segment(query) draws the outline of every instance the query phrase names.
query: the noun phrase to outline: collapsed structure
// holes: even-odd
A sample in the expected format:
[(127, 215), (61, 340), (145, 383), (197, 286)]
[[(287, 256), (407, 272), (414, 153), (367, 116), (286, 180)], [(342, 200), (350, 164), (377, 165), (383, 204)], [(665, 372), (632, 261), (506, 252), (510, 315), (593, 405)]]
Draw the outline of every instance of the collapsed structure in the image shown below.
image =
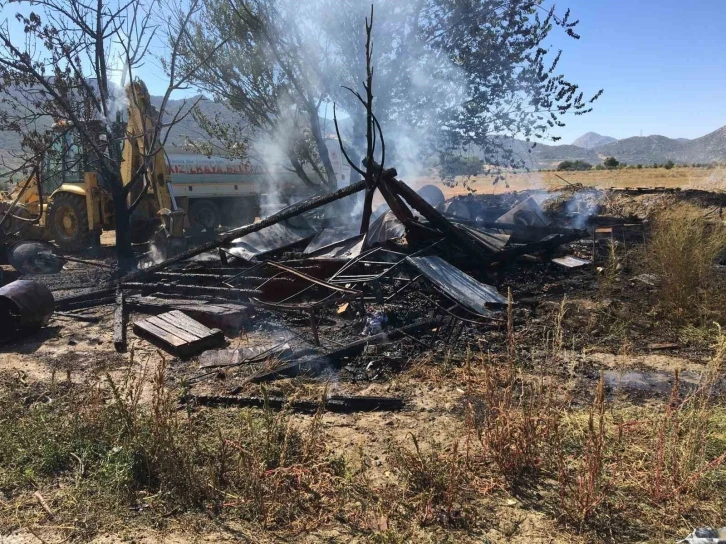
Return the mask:
[[(366, 184), (364, 180), (327, 195), (314, 197), (161, 262), (154, 263), (94, 289), (55, 299), (55, 309), (70, 318), (93, 319), (84, 312), (102, 305), (114, 307), (114, 345), (119, 352), (127, 349), (127, 318), (133, 310), (132, 327), (134, 334), (181, 358), (198, 357), (198, 374), (190, 383), (202, 383), (223, 372), (239, 384), (220, 395), (195, 394), (193, 385), (181, 400), (213, 405), (260, 405), (260, 397), (234, 395), (245, 391), (244, 384), (268, 383), (282, 378), (327, 376), (340, 372), (354, 379), (376, 379), (417, 354), (473, 343), (485, 331), (507, 327), (507, 307), (514, 301), (496, 288), (508, 270), (531, 262), (546, 263), (560, 275), (571, 269), (597, 265), (600, 239), (643, 237), (643, 225), (638, 220), (597, 215), (596, 197), (585, 191), (563, 195), (534, 191), (501, 195), (456, 197), (434, 207), (389, 171), (379, 186), (389, 208), (381, 211), (364, 234), (340, 217)], [(401, 408), (403, 400), (376, 397), (330, 398), (326, 408), (342, 411)], [(262, 339), (245, 347), (227, 348), (225, 340), (256, 331)], [(312, 405), (304, 403), (291, 407), (308, 412)], [(274, 397), (272, 405), (285, 405), (285, 399)]]

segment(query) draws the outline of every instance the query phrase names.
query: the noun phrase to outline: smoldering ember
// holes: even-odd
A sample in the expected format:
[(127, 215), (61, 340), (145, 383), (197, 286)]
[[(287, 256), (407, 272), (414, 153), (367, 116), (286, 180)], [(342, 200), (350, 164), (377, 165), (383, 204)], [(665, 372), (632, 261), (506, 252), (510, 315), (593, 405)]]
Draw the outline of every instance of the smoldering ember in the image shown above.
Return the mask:
[[(0, 325), (0, 542), (211, 542), (554, 543), (726, 542), (726, 220), (726, 128), (681, 136), (609, 137), (590, 132), (568, 145), (557, 143), (586, 121), (602, 127), (632, 126), (601, 90), (588, 90), (561, 74), (553, 38), (584, 48), (575, 17), (540, 0), (387, 2), (283, 0), (100, 1), (94, 6), (65, 0), (19, 1), (0, 29)], [(632, 52), (653, 45), (623, 36)]]

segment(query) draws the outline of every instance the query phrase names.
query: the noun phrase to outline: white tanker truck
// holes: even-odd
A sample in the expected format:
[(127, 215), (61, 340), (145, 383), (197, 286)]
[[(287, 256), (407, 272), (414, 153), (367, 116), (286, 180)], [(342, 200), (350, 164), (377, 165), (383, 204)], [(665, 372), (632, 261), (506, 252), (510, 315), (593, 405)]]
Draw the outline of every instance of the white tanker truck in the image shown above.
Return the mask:
[[(250, 223), (257, 217), (271, 213), (284, 206), (309, 196), (309, 191), (295, 173), (281, 165), (269, 166), (258, 160), (232, 160), (221, 157), (211, 157), (185, 152), (181, 149), (168, 149), (167, 158), (174, 195), (181, 207), (186, 209), (190, 224), (194, 228), (214, 228), (220, 224), (234, 226)], [(340, 187), (350, 184), (352, 169), (344, 162), (337, 139), (327, 139), (326, 143), (331, 161)]]

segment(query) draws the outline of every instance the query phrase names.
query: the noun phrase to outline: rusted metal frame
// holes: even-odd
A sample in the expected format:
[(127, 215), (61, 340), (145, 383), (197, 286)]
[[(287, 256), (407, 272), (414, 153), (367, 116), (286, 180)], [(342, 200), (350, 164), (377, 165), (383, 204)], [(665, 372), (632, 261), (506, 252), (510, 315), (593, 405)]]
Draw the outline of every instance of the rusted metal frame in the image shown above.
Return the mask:
[(353, 295), (361, 294), (358, 291), (334, 285), (304, 273), (298, 270), (276, 262), (271, 261), (267, 263), (274, 267), (296, 276), (300, 278), (323, 287), (340, 292)]
[(225, 282), (224, 283), (230, 287), (235, 287), (231, 283), (241, 277), (245, 277), (248, 273), (268, 263), (265, 262), (260, 262), (234, 276)]
[[(281, 302), (268, 302), (253, 298), (250, 299), (253, 303), (270, 309), (282, 311), (307, 311), (327, 306), (330, 304), (329, 299), (339, 294), (337, 293), (332, 293), (321, 300), (311, 303), (288, 304)], [(355, 299), (356, 295), (346, 295), (348, 294), (342, 296), (339, 300)]]
[(315, 284), (310, 284), (306, 286), (306, 287), (299, 291), (287, 297), (281, 301), (278, 302), (280, 303), (285, 303), (312, 289), (317, 285)]
[[(424, 298), (434, 305), (440, 310), (451, 317), (467, 322), (474, 325), (485, 325), (489, 323), (464, 318), (453, 313), (453, 309), (459, 308), (479, 318), (487, 319), (491, 322), (504, 324), (506, 321), (477, 314), (463, 307), (458, 303), (454, 301), (454, 305), (447, 309), (434, 300), (423, 294), (422, 295)], [(451, 301), (451, 299), (444, 295), (447, 299)]]
[(414, 278), (410, 280), (403, 286), (390, 295), (384, 300), (387, 302), (389, 302), (399, 295), (404, 291), (417, 282), (424, 274), (420, 274)]
[(268, 283), (274, 281), (285, 280), (289, 279), (283, 277), (282, 273), (278, 273), (266, 279), (260, 284), (256, 287), (259, 289), (266, 285)]
[(380, 247), (376, 247), (362, 253), (356, 257), (350, 260), (331, 276), (327, 279), (328, 283), (335, 279), (344, 272), (344, 271), (358, 263), (361, 260), (383, 249)]
[(436, 246), (445, 240), (445, 237), (428, 246), (409, 255), (408, 255), (392, 265), (389, 269), (378, 275), (376, 279), (379, 280), (383, 278), (389, 274), (395, 269), (406, 262), (407, 257), (415, 257), (434, 248)]

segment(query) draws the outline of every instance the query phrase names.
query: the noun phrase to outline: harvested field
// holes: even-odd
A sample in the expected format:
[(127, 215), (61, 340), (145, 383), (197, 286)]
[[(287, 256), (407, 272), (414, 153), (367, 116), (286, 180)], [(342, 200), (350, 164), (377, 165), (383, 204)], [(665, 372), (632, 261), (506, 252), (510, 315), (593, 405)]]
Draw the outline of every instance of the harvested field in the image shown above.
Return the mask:
[(439, 184), (447, 197), (468, 194), (463, 182), (466, 181), (478, 193), (501, 193), (514, 190), (518, 191), (541, 188), (551, 189), (567, 185), (558, 175), (566, 179), (570, 183), (599, 188), (620, 187), (659, 187), (693, 189), (700, 189), (710, 191), (723, 191), (726, 187), (726, 170), (722, 167), (707, 168), (678, 166), (669, 170), (662, 168), (628, 168), (612, 170), (598, 170), (567, 172), (556, 172), (550, 171), (507, 174), (505, 178), (506, 184), (502, 181), (493, 186), (494, 176), (477, 176), (468, 180), (457, 178), (458, 185), (444, 188), (436, 176), (424, 177), (412, 181), (414, 188), (430, 183)]

